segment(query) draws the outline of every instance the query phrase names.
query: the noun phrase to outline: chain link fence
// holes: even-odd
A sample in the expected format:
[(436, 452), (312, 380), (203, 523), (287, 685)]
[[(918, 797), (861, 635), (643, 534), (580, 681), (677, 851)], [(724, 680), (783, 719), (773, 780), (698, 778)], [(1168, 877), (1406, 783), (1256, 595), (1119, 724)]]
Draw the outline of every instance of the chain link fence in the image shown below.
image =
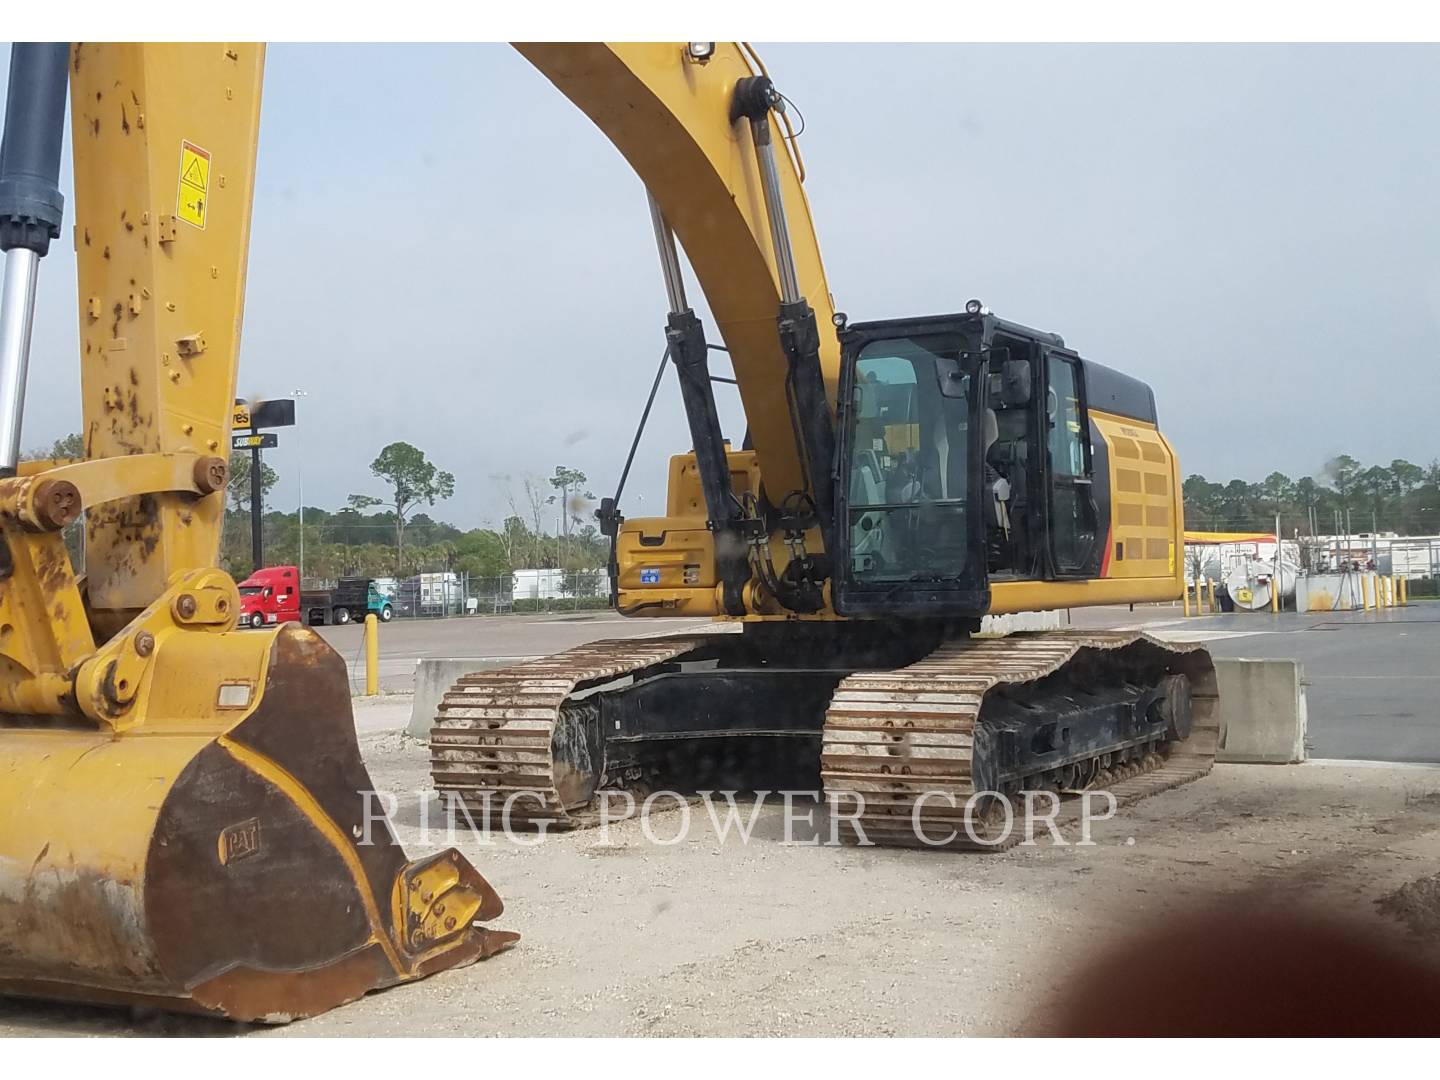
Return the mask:
[[(432, 619), (457, 617), (606, 610), (610, 607), (609, 573), (603, 569), (572, 570), (520, 570), (508, 575), (481, 576), (460, 572), (423, 573), (402, 579), (376, 579), (377, 588), (391, 600), (394, 618)], [(303, 587), (307, 590), (335, 589), (337, 580), (306, 578)]]

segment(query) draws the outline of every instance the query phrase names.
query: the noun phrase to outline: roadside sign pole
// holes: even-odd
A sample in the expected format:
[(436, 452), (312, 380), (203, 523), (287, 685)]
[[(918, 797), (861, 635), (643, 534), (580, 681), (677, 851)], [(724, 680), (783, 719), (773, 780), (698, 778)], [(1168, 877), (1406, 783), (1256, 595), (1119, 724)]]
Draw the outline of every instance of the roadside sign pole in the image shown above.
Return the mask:
[(262, 495), (261, 472), (261, 448), (257, 445), (251, 448), (251, 515), (253, 572), (262, 568)]
[(251, 516), (253, 573), (263, 567), (263, 495), (261, 479), (261, 452), (263, 448), (275, 448), (278, 444), (278, 435), (260, 429), (294, 425), (294, 399), (248, 402), (236, 399), (231, 427), (250, 431), (247, 435), (232, 435), (231, 451), (249, 449), (251, 454)]

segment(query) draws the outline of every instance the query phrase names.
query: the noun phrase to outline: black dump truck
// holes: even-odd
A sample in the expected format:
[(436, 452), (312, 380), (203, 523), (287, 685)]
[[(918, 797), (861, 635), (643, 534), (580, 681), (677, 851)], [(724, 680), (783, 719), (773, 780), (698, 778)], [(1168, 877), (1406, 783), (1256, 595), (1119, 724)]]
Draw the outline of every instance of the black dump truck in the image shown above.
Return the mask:
[(300, 597), (300, 617), (306, 625), (342, 624), (363, 620), (367, 614), (375, 614), (380, 621), (387, 622), (393, 618), (394, 608), (391, 598), (379, 589), (374, 579), (364, 577), (340, 578), (334, 590), (302, 590)]

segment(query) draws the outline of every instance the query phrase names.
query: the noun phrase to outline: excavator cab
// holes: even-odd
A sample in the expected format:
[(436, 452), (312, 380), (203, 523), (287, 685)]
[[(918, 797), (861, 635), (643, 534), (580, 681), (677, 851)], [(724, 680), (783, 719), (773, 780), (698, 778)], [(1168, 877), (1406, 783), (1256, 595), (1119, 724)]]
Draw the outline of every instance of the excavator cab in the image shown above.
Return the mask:
[(974, 620), (991, 608), (991, 581), (1038, 581), (1093, 577), (1100, 565), (1095, 473), (1084, 387), (1085, 370), (1099, 366), (1085, 364), (1055, 336), (992, 317), (973, 301), (963, 315), (861, 323), (841, 328), (841, 383), (838, 412), (839, 466), (836, 473), (835, 596), (837, 611), (850, 616), (897, 615)]
[(872, 323), (851, 333), (841, 358), (846, 404), (842, 419), (844, 484), (838, 485), (836, 534), (840, 541), (837, 605), (843, 613), (870, 613), (877, 604), (912, 610), (918, 602), (940, 614), (967, 614), (986, 609), (982, 522), (975, 473), (981, 450), (976, 411), (983, 364), (975, 339), (962, 328), (917, 323), (906, 327)]

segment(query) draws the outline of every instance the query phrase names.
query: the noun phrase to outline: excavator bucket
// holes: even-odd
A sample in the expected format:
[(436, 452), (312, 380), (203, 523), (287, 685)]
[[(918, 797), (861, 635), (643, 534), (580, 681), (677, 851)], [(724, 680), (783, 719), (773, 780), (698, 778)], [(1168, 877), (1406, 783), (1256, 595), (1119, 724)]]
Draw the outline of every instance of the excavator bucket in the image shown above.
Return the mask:
[(519, 935), (481, 927), (503, 911), (500, 897), (456, 849), (408, 863), (378, 805), (355, 738), (345, 663), (309, 629), (291, 623), (275, 631), (215, 634), (171, 633), (155, 649), (155, 669), (136, 695), (137, 723), (117, 731), (60, 719), (0, 717), (0, 993), (100, 1003), (135, 1003), (252, 1021), (282, 1022), (317, 1014), (371, 991), (488, 957), (512, 944)]

